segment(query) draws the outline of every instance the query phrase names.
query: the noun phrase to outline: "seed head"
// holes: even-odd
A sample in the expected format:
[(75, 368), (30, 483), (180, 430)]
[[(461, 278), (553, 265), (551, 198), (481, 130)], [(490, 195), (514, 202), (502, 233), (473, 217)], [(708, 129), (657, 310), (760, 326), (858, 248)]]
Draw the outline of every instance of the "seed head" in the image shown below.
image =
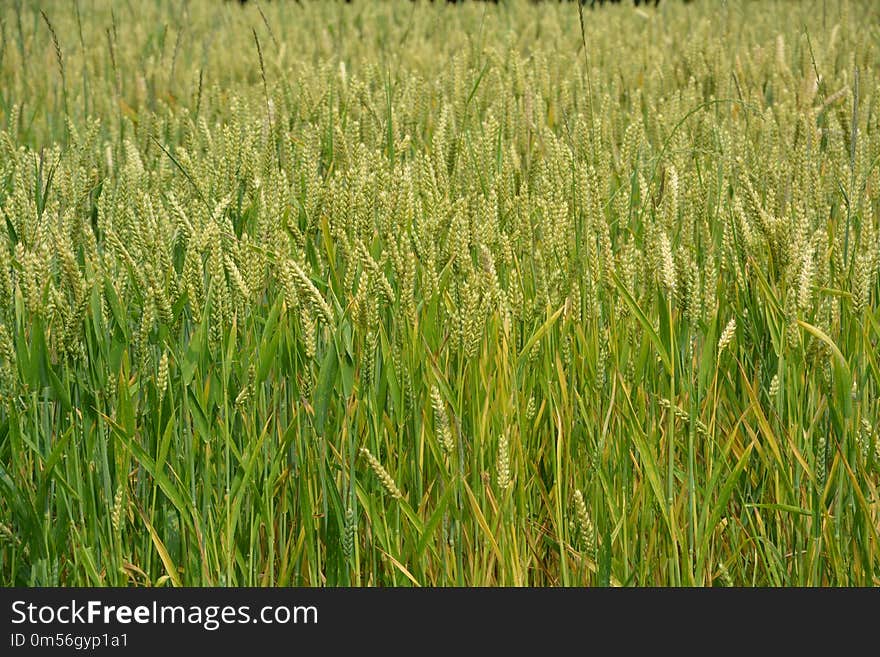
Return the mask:
[(736, 329), (736, 318), (731, 318), (723, 331), (719, 340), (718, 347), (719, 354), (731, 343), (735, 335)]
[(361, 455), (366, 459), (369, 466), (373, 471), (389, 495), (395, 499), (403, 499), (403, 494), (397, 486), (393, 478), (375, 457), (371, 453), (365, 446), (360, 449)]

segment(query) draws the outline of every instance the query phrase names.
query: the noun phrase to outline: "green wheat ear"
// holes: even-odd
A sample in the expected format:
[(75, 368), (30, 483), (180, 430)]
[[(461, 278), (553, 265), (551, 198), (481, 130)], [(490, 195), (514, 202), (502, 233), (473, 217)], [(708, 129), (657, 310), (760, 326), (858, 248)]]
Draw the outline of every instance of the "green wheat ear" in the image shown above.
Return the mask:
[(435, 433), (439, 443), (447, 453), (452, 453), (454, 449), (454, 442), (445, 405), (438, 388), (432, 385), (430, 393), (434, 415), (435, 427)]
[(588, 511), (584, 497), (581, 491), (577, 489), (574, 494), (574, 502), (577, 526), (579, 535), (587, 555), (595, 558), (596, 544), (595, 529)]
[(499, 437), (496, 461), (496, 474), (498, 487), (503, 491), (509, 488), (511, 483), (511, 479), (510, 460), (508, 435), (506, 431)]

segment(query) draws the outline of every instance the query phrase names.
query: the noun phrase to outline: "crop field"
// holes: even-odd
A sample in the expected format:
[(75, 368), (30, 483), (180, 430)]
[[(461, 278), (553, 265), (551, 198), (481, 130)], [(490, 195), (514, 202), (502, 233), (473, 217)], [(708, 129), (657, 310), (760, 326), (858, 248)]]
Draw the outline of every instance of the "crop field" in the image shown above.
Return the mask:
[(658, 8), (623, 3), (579, 10), (576, 3), (289, 2), (9, 0), (0, 13), (0, 586), (450, 586), (877, 586), (880, 572), (880, 5), (867, 0), (661, 2)]

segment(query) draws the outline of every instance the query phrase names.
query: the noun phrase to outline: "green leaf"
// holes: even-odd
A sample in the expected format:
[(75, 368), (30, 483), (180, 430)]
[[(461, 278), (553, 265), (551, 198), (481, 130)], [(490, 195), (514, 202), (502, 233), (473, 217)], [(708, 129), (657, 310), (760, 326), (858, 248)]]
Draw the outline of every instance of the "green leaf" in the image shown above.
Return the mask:
[(518, 365), (521, 366), (526, 360), (531, 349), (550, 329), (562, 313), (565, 308), (564, 304), (552, 314), (535, 332), (528, 340), (521, 351), (518, 357)]
[(667, 511), (667, 506), (666, 497), (664, 493), (663, 480), (660, 474), (653, 451), (647, 443), (645, 437), (640, 428), (637, 428), (631, 432), (631, 437), (636, 447), (651, 489), (654, 494), (664, 520), (670, 532), (673, 531)]
[(187, 495), (178, 488), (167, 475), (135, 440), (125, 432), (124, 428), (117, 424), (111, 419), (105, 417), (114, 434), (124, 445), (129, 451), (136, 462), (146, 470), (183, 518), (192, 526), (192, 521), (196, 517), (195, 510), (189, 502)]
[(141, 509), (137, 507), (138, 512), (144, 523), (169, 577), (176, 587), (182, 587), (183, 585), (176, 567), (164, 543), (159, 536), (147, 517)]
[(425, 524), (415, 550), (415, 554), (412, 561), (417, 564), (421, 559), (426, 549), (432, 540), (434, 532), (441, 521), (448, 505), (453, 498), (456, 489), (455, 486), (449, 485), (438, 503), (432, 514)]
[(277, 330), (279, 325), (278, 322), (283, 302), (283, 297), (279, 297), (273, 305), (270, 312), (263, 330), (259, 353), (258, 365), (256, 374), (255, 383), (258, 385), (266, 380), (269, 371), (275, 361), (276, 354), (280, 340), (280, 332)]
[(852, 417), (852, 399), (851, 395), (852, 375), (846, 359), (834, 341), (823, 331), (817, 327), (798, 319), (798, 325), (817, 338), (824, 342), (830, 349), (833, 355), (833, 369), (837, 403), (833, 409), (837, 413), (841, 414), (843, 419)]
[(57, 375), (52, 367), (48, 365), (47, 372), (50, 384), (56, 400), (60, 402), (63, 410), (69, 413), (72, 409), (68, 387), (63, 383)]
[(708, 543), (713, 534), (714, 529), (720, 520), (723, 513), (727, 507), (727, 503), (740, 475), (748, 462), (754, 443), (752, 443), (744, 450), (732, 472), (725, 481), (714, 503), (711, 514), (707, 523), (703, 528), (703, 532), (701, 546), (701, 553), (705, 554), (708, 548)]
[(109, 278), (105, 278), (104, 283), (104, 294), (110, 308), (113, 317), (117, 326), (127, 338), (129, 334), (127, 316), (120, 305), (118, 297), (114, 288)]
[(331, 395), (336, 381), (339, 363), (334, 339), (328, 343), (320, 370), (315, 392), (314, 403), (315, 416), (314, 421), (315, 430), (319, 436), (323, 436)]
[(669, 351), (667, 351), (664, 343), (650, 321), (633, 298), (620, 281), (616, 274), (612, 271), (612, 278), (615, 285), (626, 303), (644, 329), (659, 355), (666, 369), (667, 373), (671, 375), (672, 371), (672, 363)]

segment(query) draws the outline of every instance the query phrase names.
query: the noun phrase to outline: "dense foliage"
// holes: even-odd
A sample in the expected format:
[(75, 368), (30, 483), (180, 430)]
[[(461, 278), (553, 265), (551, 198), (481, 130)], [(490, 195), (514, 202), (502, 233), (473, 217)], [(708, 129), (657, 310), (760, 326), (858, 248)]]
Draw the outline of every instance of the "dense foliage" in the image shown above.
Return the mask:
[(5, 1), (0, 15), (0, 583), (34, 585), (499, 585), (874, 585), (880, 582), (879, 281), (880, 13), (874, 2), (668, 2), (648, 11), (620, 4), (580, 13), (575, 3), (341, 3), (61, 0), (43, 5)]

